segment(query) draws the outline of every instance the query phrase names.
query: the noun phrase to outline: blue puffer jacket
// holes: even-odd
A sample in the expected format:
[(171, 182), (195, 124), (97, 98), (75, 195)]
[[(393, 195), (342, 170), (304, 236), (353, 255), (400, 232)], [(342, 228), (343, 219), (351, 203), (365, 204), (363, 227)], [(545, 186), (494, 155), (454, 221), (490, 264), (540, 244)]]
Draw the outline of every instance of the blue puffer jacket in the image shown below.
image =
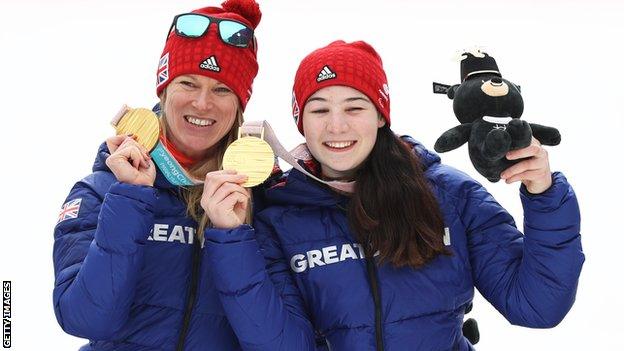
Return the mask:
[[(238, 341), (226, 318), (204, 255), (205, 251), (194, 237), (196, 223), (186, 215), (186, 207), (178, 196), (178, 188), (171, 186), (159, 171), (154, 188), (119, 183), (103, 162), (109, 155), (106, 146), (102, 145), (91, 174), (73, 187), (67, 199), (74, 207), (79, 206), (77, 218), (72, 218), (71, 210), (55, 228), (54, 260), (55, 282), (53, 297), (56, 316), (60, 325), (67, 333), (91, 340), (82, 350), (241, 350)], [(184, 340), (182, 348), (178, 346), (180, 338)]]
[[(372, 260), (364, 258), (360, 244), (354, 241), (345, 213), (346, 199), (319, 185), (296, 170), (289, 172), (285, 182), (268, 190), (265, 196), (272, 205), (255, 217), (254, 228), (244, 226), (231, 230), (206, 230), (209, 265), (214, 270), (221, 299), (242, 345), (249, 350), (313, 350), (314, 331), (325, 338), (331, 350), (379, 350), (378, 343), (387, 351), (412, 350), (471, 350), (472, 346), (462, 334), (462, 324), (466, 306), (473, 300), (474, 287), (513, 324), (537, 328), (552, 328), (562, 320), (573, 304), (584, 256), (581, 249), (579, 208), (574, 192), (561, 173), (553, 173), (553, 186), (541, 195), (531, 195), (522, 187), (520, 194), (525, 216), (524, 236), (516, 227), (512, 218), (481, 185), (462, 172), (441, 164), (439, 158), (408, 137), (404, 139), (412, 144), (426, 168), (426, 175), (441, 206), (447, 230), (446, 242), (454, 255), (438, 257), (421, 269), (397, 268), (387, 265), (373, 265)], [(307, 317), (314, 327), (301, 321)]]

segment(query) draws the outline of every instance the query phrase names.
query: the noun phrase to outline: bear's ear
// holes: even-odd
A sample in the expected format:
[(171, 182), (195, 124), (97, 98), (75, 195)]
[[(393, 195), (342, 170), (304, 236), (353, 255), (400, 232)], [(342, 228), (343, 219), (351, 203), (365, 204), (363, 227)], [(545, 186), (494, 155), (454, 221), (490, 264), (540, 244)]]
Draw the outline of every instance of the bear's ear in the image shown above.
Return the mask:
[(460, 85), (461, 84), (457, 84), (450, 87), (447, 92), (447, 97), (452, 100), (454, 99), (455, 94), (457, 90)]
[(447, 94), (447, 92), (451, 86), (445, 84), (433, 82), (433, 92), (436, 94)]

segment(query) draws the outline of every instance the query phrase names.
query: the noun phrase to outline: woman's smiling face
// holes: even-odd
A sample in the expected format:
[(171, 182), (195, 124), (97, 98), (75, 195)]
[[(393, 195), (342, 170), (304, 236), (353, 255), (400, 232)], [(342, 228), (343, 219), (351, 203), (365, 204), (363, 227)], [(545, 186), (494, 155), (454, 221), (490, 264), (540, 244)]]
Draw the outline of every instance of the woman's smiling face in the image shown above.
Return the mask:
[(367, 96), (355, 89), (344, 86), (330, 86), (317, 91), (307, 100), (303, 112), (303, 127), (307, 145), (314, 158), (319, 162), (324, 176), (333, 179), (352, 179), (357, 169), (366, 159), (375, 145), (378, 129), (385, 124), (385, 120), (381, 119), (378, 112)]
[(168, 131), (167, 136), (179, 151), (190, 158), (199, 159), (204, 157), (231, 129), (236, 118), (238, 103), (237, 97), (229, 87), (215, 79), (200, 75), (190, 74), (177, 77), (166, 87), (164, 109)]

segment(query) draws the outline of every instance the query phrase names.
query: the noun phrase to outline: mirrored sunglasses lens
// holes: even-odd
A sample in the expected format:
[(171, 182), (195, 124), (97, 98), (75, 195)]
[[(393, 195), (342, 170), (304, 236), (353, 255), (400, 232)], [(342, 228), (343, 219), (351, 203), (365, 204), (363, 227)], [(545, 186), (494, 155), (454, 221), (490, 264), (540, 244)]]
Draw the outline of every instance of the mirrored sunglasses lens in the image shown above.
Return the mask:
[(210, 19), (206, 17), (198, 15), (192, 14), (186, 14), (178, 17), (176, 23), (176, 29), (178, 33), (183, 36), (195, 38), (201, 36), (205, 32), (208, 27), (210, 23)]
[(237, 22), (229, 21), (226, 20), (219, 23), (219, 29), (220, 35), (223, 41), (231, 45), (239, 47), (248, 47), (252, 41), (253, 35), (253, 31), (249, 28), (242, 24)]

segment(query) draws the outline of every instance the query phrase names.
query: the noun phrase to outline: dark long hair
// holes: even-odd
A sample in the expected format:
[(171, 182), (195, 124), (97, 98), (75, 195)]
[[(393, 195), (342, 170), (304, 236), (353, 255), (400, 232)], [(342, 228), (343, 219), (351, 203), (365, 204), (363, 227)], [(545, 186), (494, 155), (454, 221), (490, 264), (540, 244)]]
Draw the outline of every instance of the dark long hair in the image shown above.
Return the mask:
[(379, 250), (379, 263), (388, 262), (397, 267), (408, 266), (417, 269), (441, 254), (449, 255), (450, 251), (443, 244), (444, 226), (443, 218), (437, 201), (424, 174), (420, 160), (405, 143), (394, 134), (387, 125), (378, 130), (377, 138), (371, 153), (356, 173), (356, 181), (355, 192), (351, 200), (347, 213), (350, 224), (369, 258)]

